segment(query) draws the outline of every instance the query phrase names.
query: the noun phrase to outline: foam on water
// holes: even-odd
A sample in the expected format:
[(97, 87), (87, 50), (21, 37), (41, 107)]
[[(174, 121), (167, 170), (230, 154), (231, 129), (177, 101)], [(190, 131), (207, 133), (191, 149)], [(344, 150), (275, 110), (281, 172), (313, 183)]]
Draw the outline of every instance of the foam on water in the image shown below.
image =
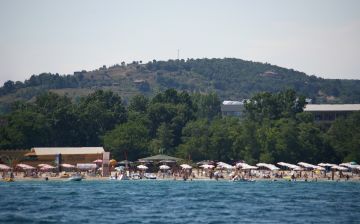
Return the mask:
[(53, 181), (47, 182), (37, 181), (29, 182), (0, 183), (0, 223), (134, 223), (237, 223), (241, 222), (264, 223), (319, 223), (360, 223), (360, 183), (342, 182), (269, 182), (265, 181), (253, 182), (201, 181), (93, 181), (71, 182)]

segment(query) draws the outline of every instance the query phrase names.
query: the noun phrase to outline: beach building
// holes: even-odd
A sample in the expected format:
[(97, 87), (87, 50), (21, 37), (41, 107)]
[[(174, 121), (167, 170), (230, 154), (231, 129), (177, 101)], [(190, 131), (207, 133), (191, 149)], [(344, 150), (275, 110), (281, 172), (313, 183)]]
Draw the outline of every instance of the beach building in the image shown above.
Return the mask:
[(243, 115), (245, 108), (244, 109), (244, 104), (245, 100), (241, 101), (223, 101), (221, 105), (221, 112), (223, 116), (233, 116), (240, 117)]
[(47, 164), (56, 163), (55, 161), (62, 163), (72, 164), (85, 163), (91, 163), (95, 160), (99, 159), (103, 159), (103, 155), (105, 151), (103, 147), (36, 147), (31, 149), (28, 153), (24, 154), (25, 159), (29, 165), (35, 166), (42, 163)]
[(316, 122), (331, 122), (340, 117), (345, 117), (354, 112), (359, 111), (360, 111), (360, 104), (307, 104), (304, 109), (304, 112), (308, 112), (313, 114)]

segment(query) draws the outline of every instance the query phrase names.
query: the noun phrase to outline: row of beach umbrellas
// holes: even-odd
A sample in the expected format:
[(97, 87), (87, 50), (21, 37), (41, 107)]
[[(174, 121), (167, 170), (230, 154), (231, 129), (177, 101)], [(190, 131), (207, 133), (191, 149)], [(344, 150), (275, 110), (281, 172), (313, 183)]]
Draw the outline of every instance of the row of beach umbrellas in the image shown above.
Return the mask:
[[(305, 169), (318, 170), (323, 171), (327, 168), (334, 169), (332, 170), (346, 171), (350, 169), (355, 169), (360, 170), (360, 166), (354, 162), (344, 163), (338, 165), (329, 163), (319, 163), (318, 165), (308, 164), (310, 163), (300, 162), (296, 164), (298, 165), (282, 162), (278, 162), (277, 165), (288, 168), (295, 171), (301, 171)], [(265, 168), (271, 170), (271, 171), (280, 170), (280, 168), (272, 164), (264, 163), (257, 163), (255, 167), (244, 162), (240, 162), (233, 166), (229, 164), (222, 162), (218, 162), (216, 166), (209, 163), (212, 161), (204, 161), (197, 164), (202, 164), (198, 167), (205, 169), (211, 169), (215, 168), (220, 169), (233, 169), (238, 168), (244, 170), (255, 170), (259, 168)], [(35, 167), (25, 164), (20, 163), (15, 166), (24, 170), (31, 170), (36, 169)], [(55, 169), (55, 167), (48, 164), (39, 164), (38, 166), (40, 170), (48, 170)], [(0, 164), (0, 170), (7, 170), (11, 169), (8, 165)], [(76, 168), (76, 166), (69, 164), (61, 164), (61, 167), (66, 168)], [(184, 169), (192, 169), (192, 166), (185, 164), (181, 164), (180, 167)], [(138, 165), (137, 168), (141, 170), (146, 170), (149, 168), (145, 165)], [(171, 168), (167, 165), (159, 166), (160, 170), (167, 170)], [(78, 164), (80, 168), (86, 165), (91, 165), (89, 164)], [(100, 162), (100, 160), (97, 160), (93, 162)]]

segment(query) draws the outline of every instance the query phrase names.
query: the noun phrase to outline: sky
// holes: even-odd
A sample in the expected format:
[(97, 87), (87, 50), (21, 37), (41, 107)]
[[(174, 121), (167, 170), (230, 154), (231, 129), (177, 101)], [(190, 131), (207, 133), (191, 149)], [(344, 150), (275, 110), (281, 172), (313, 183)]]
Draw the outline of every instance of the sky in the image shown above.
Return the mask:
[(110, 66), (124, 62), (177, 59), (178, 55), (181, 59), (194, 58), (221, 58), (230, 57), (269, 63), (326, 78), (360, 79), (360, 1), (356, 0), (247, 0), (195, 0), (131, 0), (127, 1), (115, 0), (100, 1), (90, 0), (63, 0), (59, 1), (37, 0), (0, 0), (0, 86), (7, 80), (23, 81), (32, 75), (47, 72), (63, 74), (71, 74), (75, 71), (96, 69), (104, 65)]

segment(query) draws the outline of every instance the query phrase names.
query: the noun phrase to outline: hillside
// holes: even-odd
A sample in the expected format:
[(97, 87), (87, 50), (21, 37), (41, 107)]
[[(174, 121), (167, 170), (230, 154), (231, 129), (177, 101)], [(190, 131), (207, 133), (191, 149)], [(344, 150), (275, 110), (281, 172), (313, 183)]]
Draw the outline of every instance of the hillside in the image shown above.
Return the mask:
[(287, 88), (291, 88), (319, 103), (360, 103), (360, 80), (323, 79), (290, 69), (280, 67), (265, 63), (254, 62), (231, 58), (223, 59), (193, 59), (185, 60), (154, 61), (144, 64), (137, 62), (127, 64), (123, 63), (109, 67), (104, 66), (94, 71), (84, 71), (76, 72), (72, 75), (64, 75), (44, 73), (32, 76), (24, 82), (7, 81), (0, 89), (0, 110), (5, 111), (11, 103), (17, 100), (31, 101), (37, 95), (45, 91), (50, 91), (67, 95), (75, 100), (98, 89), (111, 90), (119, 94), (126, 100), (138, 93), (142, 93), (146, 95), (153, 95), (158, 92), (170, 88), (192, 92), (206, 92), (215, 91), (221, 99), (237, 100), (250, 97), (257, 92), (264, 91), (275, 92)]

